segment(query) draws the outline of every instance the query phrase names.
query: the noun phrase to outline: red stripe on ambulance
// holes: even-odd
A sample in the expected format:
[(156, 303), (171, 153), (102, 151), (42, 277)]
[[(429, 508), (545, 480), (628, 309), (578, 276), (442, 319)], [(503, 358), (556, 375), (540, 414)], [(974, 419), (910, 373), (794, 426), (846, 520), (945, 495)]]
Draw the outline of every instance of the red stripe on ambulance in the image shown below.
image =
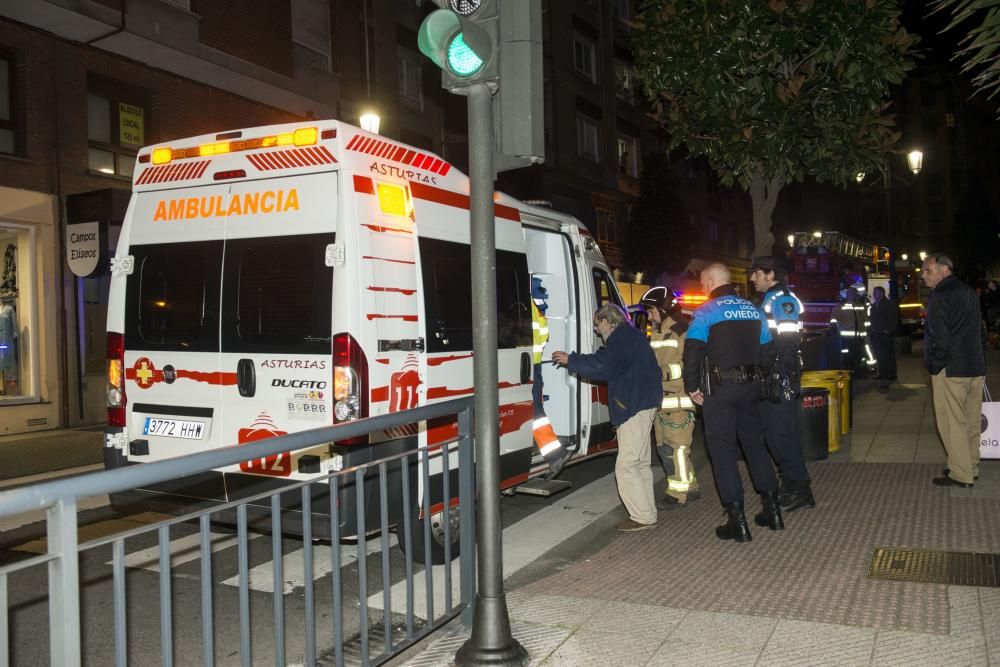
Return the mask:
[[(409, 183), (413, 198), (463, 209), (469, 210), (469, 196), (414, 181)], [(520, 222), (519, 210), (512, 207), (495, 203), (495, 216), (502, 218)]]

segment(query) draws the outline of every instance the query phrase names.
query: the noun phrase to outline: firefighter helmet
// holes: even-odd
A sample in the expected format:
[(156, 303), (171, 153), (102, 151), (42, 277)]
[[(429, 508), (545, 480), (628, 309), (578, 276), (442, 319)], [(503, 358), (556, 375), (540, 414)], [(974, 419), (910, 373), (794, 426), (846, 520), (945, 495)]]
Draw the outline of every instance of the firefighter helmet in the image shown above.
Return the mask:
[(675, 309), (677, 305), (677, 300), (672, 290), (666, 286), (654, 286), (645, 292), (641, 298), (640, 303), (645, 306), (650, 306), (655, 307), (665, 312), (669, 312)]

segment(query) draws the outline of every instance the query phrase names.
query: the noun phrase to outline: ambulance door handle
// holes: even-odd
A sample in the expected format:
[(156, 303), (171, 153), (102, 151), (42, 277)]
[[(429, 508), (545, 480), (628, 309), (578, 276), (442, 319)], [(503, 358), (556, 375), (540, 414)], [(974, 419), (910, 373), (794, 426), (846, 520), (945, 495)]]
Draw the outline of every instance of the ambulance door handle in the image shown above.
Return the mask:
[(520, 371), (520, 380), (521, 384), (526, 384), (532, 380), (532, 362), (531, 355), (527, 352), (522, 352), (521, 356)]
[(256, 389), (255, 367), (252, 359), (244, 358), (239, 360), (237, 367), (237, 383), (240, 396), (245, 397), (254, 397)]

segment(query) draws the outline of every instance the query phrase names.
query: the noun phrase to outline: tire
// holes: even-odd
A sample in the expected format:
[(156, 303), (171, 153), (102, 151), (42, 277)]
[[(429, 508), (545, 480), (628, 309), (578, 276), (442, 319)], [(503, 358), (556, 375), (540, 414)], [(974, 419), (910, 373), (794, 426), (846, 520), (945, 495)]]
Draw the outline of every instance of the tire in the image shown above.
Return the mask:
[[(411, 510), (409, 520), (410, 532), (409, 537), (412, 548), (412, 557), (414, 561), (425, 564), (441, 565), (446, 563), (445, 556), (444, 532), (442, 520), (445, 515), (444, 511), (427, 517), (419, 518), (419, 507), (415, 507)], [(453, 507), (448, 514), (450, 518), (450, 555), (452, 560), (457, 559), (460, 554), (459, 515), (459, 507)], [(405, 524), (401, 522), (398, 527), (400, 548), (406, 552)], [(425, 526), (429, 517), (430, 523), (430, 560), (426, 551), (425, 534)]]

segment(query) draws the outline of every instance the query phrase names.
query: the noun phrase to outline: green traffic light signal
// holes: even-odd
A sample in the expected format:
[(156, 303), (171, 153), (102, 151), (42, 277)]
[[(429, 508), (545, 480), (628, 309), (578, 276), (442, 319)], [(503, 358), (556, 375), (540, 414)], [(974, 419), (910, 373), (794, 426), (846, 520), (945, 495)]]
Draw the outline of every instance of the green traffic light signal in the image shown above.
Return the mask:
[(418, 46), (420, 51), (449, 75), (460, 80), (468, 80), (484, 72), (495, 48), (494, 39), (480, 26), (448, 9), (438, 9), (427, 16), (421, 25), (418, 34)]
[(466, 44), (461, 31), (453, 37), (447, 48), (447, 65), (449, 70), (457, 76), (463, 77), (472, 76), (482, 69), (484, 63), (483, 59), (478, 56), (473, 49)]

